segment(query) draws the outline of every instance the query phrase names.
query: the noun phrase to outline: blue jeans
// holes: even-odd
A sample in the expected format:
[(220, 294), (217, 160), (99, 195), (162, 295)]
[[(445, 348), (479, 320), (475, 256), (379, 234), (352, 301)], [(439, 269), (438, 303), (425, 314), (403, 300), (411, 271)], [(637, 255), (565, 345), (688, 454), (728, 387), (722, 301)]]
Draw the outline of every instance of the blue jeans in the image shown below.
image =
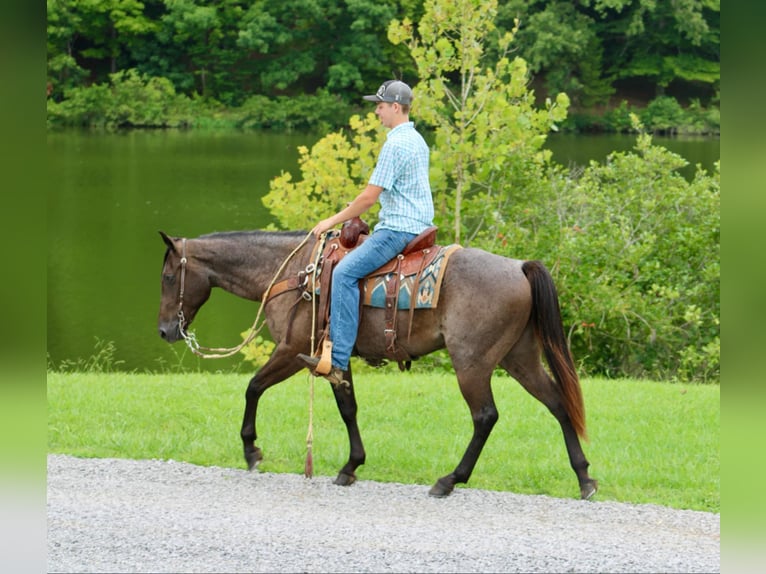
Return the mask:
[(358, 247), (345, 256), (334, 268), (331, 292), (330, 327), (330, 338), (333, 342), (332, 353), (332, 366), (346, 371), (349, 366), (349, 360), (358, 334), (360, 301), (359, 280), (377, 269), (400, 253), (411, 240), (415, 238), (416, 234), (383, 229), (379, 229), (374, 232)]

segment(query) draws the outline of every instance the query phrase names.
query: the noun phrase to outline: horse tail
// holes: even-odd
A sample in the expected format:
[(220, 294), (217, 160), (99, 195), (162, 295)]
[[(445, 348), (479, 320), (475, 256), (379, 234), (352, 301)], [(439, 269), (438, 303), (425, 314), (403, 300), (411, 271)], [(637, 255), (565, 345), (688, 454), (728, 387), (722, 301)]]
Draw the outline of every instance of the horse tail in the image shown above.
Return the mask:
[(536, 335), (541, 342), (546, 359), (555, 380), (562, 390), (564, 407), (577, 434), (587, 441), (584, 404), (579, 380), (565, 334), (559, 304), (558, 296), (553, 279), (546, 267), (539, 261), (525, 261), (522, 265), (522, 269), (530, 284), (532, 296), (532, 318)]

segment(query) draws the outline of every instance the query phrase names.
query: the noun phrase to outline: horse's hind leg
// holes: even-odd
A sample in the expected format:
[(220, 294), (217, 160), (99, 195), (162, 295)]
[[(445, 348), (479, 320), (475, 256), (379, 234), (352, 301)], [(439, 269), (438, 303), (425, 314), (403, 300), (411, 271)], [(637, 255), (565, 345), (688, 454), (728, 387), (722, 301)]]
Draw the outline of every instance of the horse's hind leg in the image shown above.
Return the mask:
[(543, 403), (558, 421), (562, 430), (570, 463), (577, 477), (582, 499), (589, 499), (597, 490), (597, 481), (591, 478), (588, 473), (589, 464), (582, 449), (581, 443), (569, 416), (564, 407), (561, 391), (558, 386), (546, 372), (540, 360), (540, 351), (527, 332), (510, 353), (499, 363), (512, 376), (533, 396)]
[(344, 372), (344, 379), (349, 384), (331, 384), (338, 408), (348, 433), (350, 448), (349, 459), (340, 471), (334, 482), (335, 484), (345, 486), (352, 484), (356, 479), (355, 471), (360, 465), (364, 464), (366, 456), (357, 422), (357, 404), (354, 391), (352, 374), (350, 369)]
[(468, 446), (460, 462), (453, 472), (443, 477), (439, 478), (429, 492), (430, 496), (441, 497), (449, 496), (457, 483), (466, 483), (470, 477), (486, 442), (499, 416), (495, 405), (490, 383), (492, 368), (459, 369), (456, 365), (456, 369), (461, 392), (469, 407), (473, 423), (473, 434)]

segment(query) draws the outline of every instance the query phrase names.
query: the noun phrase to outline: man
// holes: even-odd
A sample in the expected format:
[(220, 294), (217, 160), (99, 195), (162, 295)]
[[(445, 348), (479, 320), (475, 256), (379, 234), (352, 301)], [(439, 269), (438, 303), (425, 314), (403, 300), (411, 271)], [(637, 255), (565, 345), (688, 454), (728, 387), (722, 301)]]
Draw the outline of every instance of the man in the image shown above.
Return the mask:
[[(346, 379), (350, 357), (356, 340), (359, 323), (359, 281), (400, 253), (412, 239), (433, 224), (434, 209), (429, 180), (429, 148), (408, 117), (413, 97), (410, 87), (399, 80), (389, 80), (382, 84), (375, 95), (364, 96), (365, 100), (377, 103), (375, 112), (383, 125), (389, 129), (386, 140), (379, 154), (377, 163), (366, 187), (347, 207), (334, 215), (321, 221), (311, 231), (318, 238), (325, 232), (349, 219), (363, 214), (380, 200), (379, 220), (369, 238), (340, 261), (333, 270), (330, 309), (330, 338), (332, 342), (331, 371), (324, 376), (334, 384), (342, 384)], [(319, 358), (298, 354), (299, 358), (313, 371), (319, 363)]]

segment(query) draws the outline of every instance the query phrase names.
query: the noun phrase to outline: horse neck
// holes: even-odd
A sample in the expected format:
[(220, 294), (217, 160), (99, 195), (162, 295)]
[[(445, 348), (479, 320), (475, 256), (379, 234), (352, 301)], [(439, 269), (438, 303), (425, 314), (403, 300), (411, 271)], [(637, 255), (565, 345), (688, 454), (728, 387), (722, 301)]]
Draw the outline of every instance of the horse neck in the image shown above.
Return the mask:
[(287, 276), (305, 264), (304, 248), (287, 261), (295, 249), (299, 246), (305, 235), (289, 232), (276, 232), (254, 231), (252, 232), (240, 232), (218, 233), (205, 236), (190, 241), (190, 255), (203, 264), (208, 272), (211, 285), (246, 299), (260, 301), (265, 291), (274, 279), (280, 268), (285, 265), (277, 280)]

